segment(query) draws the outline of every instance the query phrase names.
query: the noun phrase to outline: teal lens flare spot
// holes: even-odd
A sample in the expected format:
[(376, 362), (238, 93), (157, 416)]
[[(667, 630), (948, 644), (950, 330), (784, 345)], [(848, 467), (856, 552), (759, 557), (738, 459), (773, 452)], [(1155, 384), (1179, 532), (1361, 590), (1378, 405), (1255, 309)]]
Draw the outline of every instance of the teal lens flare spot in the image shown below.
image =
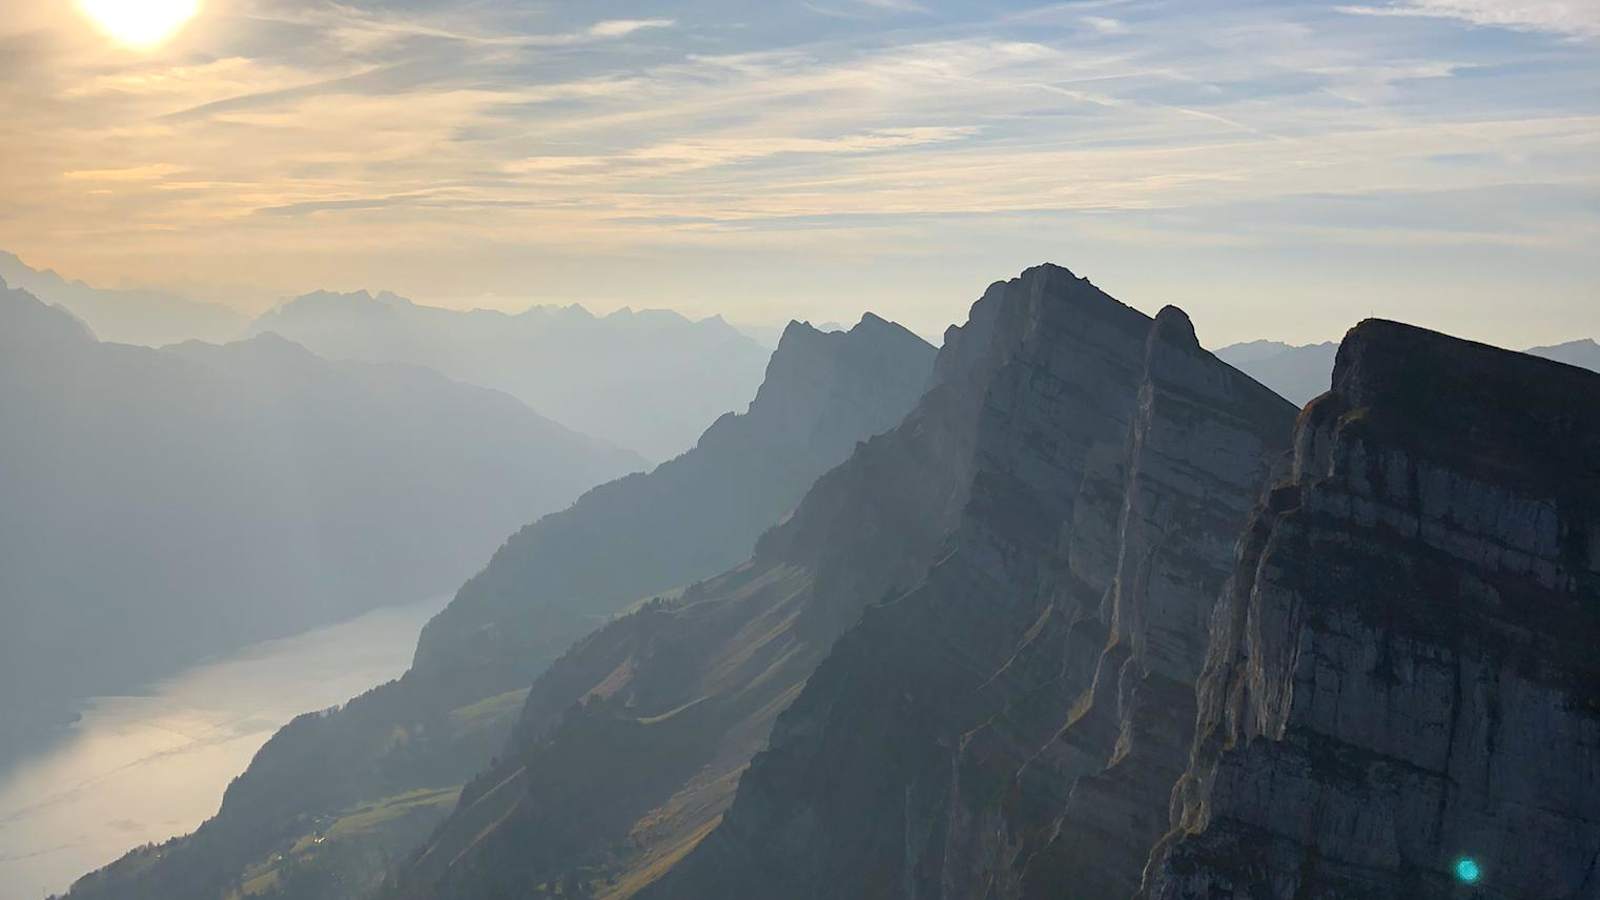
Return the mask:
[(1468, 884), (1478, 883), (1482, 875), (1481, 867), (1473, 858), (1464, 857), (1455, 862), (1454, 872), (1459, 881)]

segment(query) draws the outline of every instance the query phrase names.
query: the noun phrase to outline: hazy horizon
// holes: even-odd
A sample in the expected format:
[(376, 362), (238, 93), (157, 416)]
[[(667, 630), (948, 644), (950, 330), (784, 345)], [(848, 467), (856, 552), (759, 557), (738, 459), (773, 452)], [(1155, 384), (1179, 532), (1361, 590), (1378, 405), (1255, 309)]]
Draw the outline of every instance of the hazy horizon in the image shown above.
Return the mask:
[(1148, 313), (1174, 302), (1207, 324), (1209, 345), (1266, 337), (1300, 343), (1333, 339), (1372, 314), (1520, 347), (1600, 333), (1593, 245), (1600, 230), (1600, 95), (1594, 93), (1600, 13), (1579, 3), (1409, 0), (1379, 4), (1101, 1), (1059, 4), (837, 0), (786, 4), (618, 2), (592, 6), (297, 0), (206, 0), (191, 21), (178, 0), (166, 40), (147, 22), (117, 40), (68, 3), (23, 0), (4, 28), (7, 115), (0, 244), (37, 266), (100, 285), (157, 287), (258, 312), (276, 299), (316, 289), (391, 291), (428, 305), (505, 308), (577, 301), (600, 313), (626, 304), (750, 322), (851, 320), (868, 308), (928, 335), (964, 318), (969, 299), (996, 274), (1049, 260), (1074, 268)]
[(910, 900), (1116, 900), (1591, 897), (1600, 865), (1600, 297), (1600, 0), (10, 0), (0, 21), (0, 780), (0, 900), (65, 889), (55, 900)]

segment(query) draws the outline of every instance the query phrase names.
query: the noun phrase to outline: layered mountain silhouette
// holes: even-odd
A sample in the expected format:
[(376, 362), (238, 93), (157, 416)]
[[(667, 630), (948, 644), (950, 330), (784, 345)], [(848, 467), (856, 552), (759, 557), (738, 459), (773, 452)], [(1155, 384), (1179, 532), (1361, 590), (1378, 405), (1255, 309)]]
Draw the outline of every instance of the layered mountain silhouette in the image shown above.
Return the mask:
[[(484, 900), (533, 897), (680, 898), (1013, 898), (1302, 900), (1590, 897), (1600, 839), (1600, 704), (1600, 374), (1385, 321), (1362, 322), (1338, 348), (1327, 390), (1303, 409), (1204, 349), (1180, 309), (1144, 316), (1061, 267), (1042, 266), (991, 287), (940, 349), (926, 392), (897, 425), (851, 448), (741, 560), (693, 576), (663, 565), (657, 587), (574, 575), (621, 612), (557, 652), (539, 640), (605, 612), (570, 595), (542, 591), (549, 573), (590, 558), (535, 525), (518, 535), (430, 628), (408, 677), (330, 714), (303, 718), (280, 734), (229, 792), (221, 815), (192, 837), (137, 853), (76, 885), (73, 897)], [(562, 533), (613, 520), (596, 512), (544, 520)], [(781, 347), (758, 402), (792, 394), (775, 389)], [(640, 541), (624, 528), (611, 551), (637, 553)], [(496, 756), (468, 781), (470, 757)]]
[(535, 678), (573, 643), (630, 605), (659, 610), (666, 595), (747, 559), (762, 532), (788, 514), (817, 477), (853, 453), (859, 442), (896, 424), (927, 387), (935, 350), (903, 328), (869, 315), (848, 332), (824, 333), (797, 322), (787, 328), (747, 413), (719, 417), (693, 449), (653, 470), (593, 489), (568, 510), (545, 517), (514, 535), (425, 630), (412, 671), (332, 713), (302, 717), (275, 736), (226, 794), (219, 815), (186, 839), (136, 853), (75, 885), (71, 897), (211, 899), (250, 882), (261, 896), (352, 897), (360, 884), (373, 885), (448, 812), (462, 783), (487, 766), (506, 740)]
[(1328, 390), (1330, 373), (1338, 344), (1331, 342), (1298, 346), (1263, 340), (1227, 346), (1215, 351), (1218, 358), (1234, 366), (1297, 405), (1301, 406)]
[[(1291, 401), (1302, 406), (1328, 390), (1338, 345), (1332, 342), (1297, 346), (1273, 341), (1259, 340), (1223, 347), (1215, 352), (1219, 358), (1238, 368)], [(1527, 353), (1600, 372), (1600, 343), (1586, 339), (1556, 345), (1530, 348)]]
[(160, 350), (99, 342), (82, 322), (20, 290), (0, 289), (0, 719), (11, 739), (26, 735), (39, 714), (58, 715), (61, 703), (91, 693), (123, 689), (202, 657), (393, 603), (419, 600), (451, 591), (520, 521), (569, 503), (587, 487), (642, 465), (640, 458), (545, 420), (508, 395), (461, 384), (415, 367), (329, 362), (275, 335), (223, 346), (187, 343)]
[[(1334, 393), (1298, 419), (1292, 406), (1201, 349), (1185, 316), (1170, 308), (1151, 321), (1062, 270), (1046, 266), (991, 290), (942, 351), (935, 388), (907, 421), (821, 480), (788, 523), (766, 535), (751, 562), (594, 633), (536, 682), (503, 761), (467, 788), (455, 814), (398, 873), (386, 897), (621, 896), (689, 898), (1061, 897), (1335, 897), (1454, 896), (1457, 855), (1506, 854), (1505, 896), (1583, 896), (1600, 806), (1582, 775), (1593, 763), (1595, 662), (1578, 649), (1595, 638), (1600, 519), (1593, 503), (1597, 379), (1583, 372), (1398, 326), (1366, 324), (1347, 339)], [(1326, 471), (1334, 481), (1315, 503), (1291, 486)], [(1293, 529), (1271, 527), (1291, 496), (1302, 496)], [(1249, 572), (1274, 579), (1272, 591), (1244, 586)]]
[(93, 287), (81, 281), (67, 279), (50, 270), (33, 269), (14, 254), (0, 251), (0, 278), (14, 288), (27, 291), (46, 302), (61, 306), (86, 323), (102, 341), (157, 347), (189, 340), (220, 342), (238, 339), (249, 322), (246, 316), (224, 305), (194, 300), (161, 291), (139, 290), (113, 290)]
[[(618, 621), (582, 642), (536, 683), (505, 762), (469, 787), (456, 814), (399, 877), (394, 897), (493, 897), (529, 884), (576, 884), (603, 894), (699, 897), (886, 896), (913, 882), (946, 841), (981, 840), (956, 823), (955, 796), (991, 795), (1008, 766), (1040, 765), (1039, 786), (1057, 793), (1021, 798), (1039, 849), (1050, 843), (1052, 810), (1074, 760), (1035, 758), (1076, 711), (1085, 715), (1081, 767), (1103, 767), (1117, 746), (1118, 685), (1149, 708), (1129, 707), (1130, 729), (1153, 730), (1183, 715), (1163, 705), (1199, 667), (1208, 594), (1221, 586), (1232, 541), (1277, 448), (1286, 446), (1294, 408), (1199, 349), (1182, 315), (1172, 310), (1153, 322), (1063, 269), (1046, 266), (988, 290), (966, 325), (947, 334), (933, 389), (901, 427), (871, 442), (817, 484), (791, 520), (765, 536), (752, 561), (669, 602)], [(1147, 753), (1177, 773), (1187, 748), (1180, 736), (1152, 735)], [(1145, 842), (1125, 836), (1137, 864), (1165, 823), (1151, 815)], [(1014, 704), (1032, 711), (1024, 722), (995, 717)], [(1146, 517), (1121, 515), (1134, 496), (1149, 507)], [(1120, 575), (1127, 600), (1105, 601)], [(969, 768), (976, 784), (951, 783)]]
[(539, 306), (515, 315), (486, 310), (458, 311), (422, 306), (392, 294), (318, 292), (294, 299), (257, 319), (251, 330), (278, 332), (330, 358), (409, 363), (426, 366), (461, 380), (506, 391), (538, 411), (577, 430), (624, 446), (659, 462), (689, 449), (708, 422), (748, 401), (761, 379), (769, 351), (719, 318), (691, 321), (671, 311), (624, 309), (606, 316), (594, 316), (580, 306)]

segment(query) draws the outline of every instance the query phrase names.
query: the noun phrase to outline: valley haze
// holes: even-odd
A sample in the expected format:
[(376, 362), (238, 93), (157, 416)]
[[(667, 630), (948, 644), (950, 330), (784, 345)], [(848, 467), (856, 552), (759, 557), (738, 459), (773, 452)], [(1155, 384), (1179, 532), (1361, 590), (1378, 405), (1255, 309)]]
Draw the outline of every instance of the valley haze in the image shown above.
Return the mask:
[(0, 900), (1600, 900), (1600, 181), (1600, 6), (1590, 0), (607, 0), (10, 0), (0, 28)]

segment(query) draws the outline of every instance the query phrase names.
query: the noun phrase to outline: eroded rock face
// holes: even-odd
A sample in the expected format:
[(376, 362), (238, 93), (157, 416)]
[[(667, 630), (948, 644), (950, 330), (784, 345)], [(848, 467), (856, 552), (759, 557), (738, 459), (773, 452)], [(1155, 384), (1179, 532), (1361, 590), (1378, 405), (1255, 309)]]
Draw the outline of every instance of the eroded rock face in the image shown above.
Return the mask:
[[(1193, 762), (1173, 796), (1174, 828), (1150, 858), (1143, 897), (1316, 900), (1411, 897), (1590, 898), (1600, 896), (1600, 596), (1600, 379), (1588, 372), (1387, 322), (1369, 321), (1353, 330), (1340, 350), (1332, 392), (1312, 403), (1298, 421), (1292, 477), (1255, 513), (1214, 623), (1215, 632), (1199, 688), (1199, 722)], [(1474, 859), (1482, 876), (1470, 889), (1455, 876), (1459, 860)]]
[(771, 733), (770, 748), (755, 758), (723, 823), (645, 897), (1057, 897), (1128, 897), (1136, 888), (1149, 846), (1166, 828), (1166, 800), (1188, 757), (1194, 714), (1192, 685), (1204, 662), (1206, 618), (1231, 568), (1235, 539), (1292, 430), (1294, 407), (1200, 349), (1182, 312), (1166, 309), (1154, 322), (1056, 269), (1033, 297), (1021, 291), (1002, 328), (1016, 340), (991, 382), (977, 427), (970, 497), (939, 561), (914, 590), (867, 612), (839, 642)]

